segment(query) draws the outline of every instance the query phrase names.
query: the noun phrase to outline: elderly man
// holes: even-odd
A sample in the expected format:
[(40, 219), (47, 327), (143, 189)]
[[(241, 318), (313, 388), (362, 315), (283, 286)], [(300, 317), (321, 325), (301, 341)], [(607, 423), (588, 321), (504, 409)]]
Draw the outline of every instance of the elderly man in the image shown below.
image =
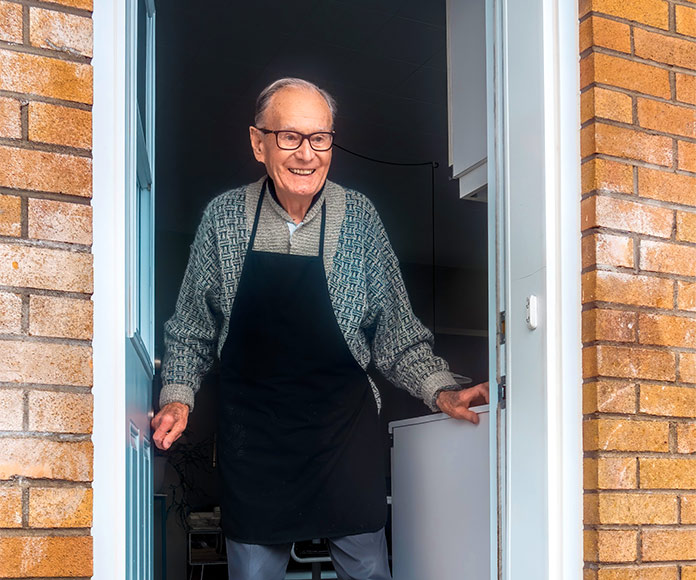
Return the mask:
[(268, 174), (258, 182), (220, 195), (207, 206), (194, 241), (175, 312), (165, 326), (166, 354), (162, 371), (161, 410), (153, 420), (154, 442), (165, 450), (183, 433), (201, 378), (217, 355), (220, 361), (219, 460), (223, 489), (222, 524), (227, 540), (230, 580), (275, 580), (284, 578), (291, 542), (321, 537), (329, 539), (330, 553), (340, 579), (381, 580), (390, 579), (384, 530), (387, 512), (384, 468), (378, 421), (379, 394), (365, 370), (371, 360), (389, 380), (451, 416), (478, 422), (469, 406), (487, 399), (487, 383), (460, 391), (445, 362), (431, 353), (432, 334), (413, 315), (394, 253), (374, 206), (362, 195), (326, 180), (332, 156), (335, 103), (331, 96), (306, 80), (288, 78), (275, 81), (258, 96), (254, 126), (249, 127), (252, 152)]

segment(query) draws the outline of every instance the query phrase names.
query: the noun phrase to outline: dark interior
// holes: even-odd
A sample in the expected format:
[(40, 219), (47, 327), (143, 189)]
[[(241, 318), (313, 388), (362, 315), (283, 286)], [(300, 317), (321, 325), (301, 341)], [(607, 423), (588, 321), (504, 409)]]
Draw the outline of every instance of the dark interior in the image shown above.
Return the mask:
[[(249, 148), (248, 127), (252, 121), (256, 95), (265, 85), (282, 76), (298, 76), (314, 82), (331, 92), (338, 102), (335, 142), (359, 154), (384, 161), (407, 163), (435, 163), (433, 192), (431, 166), (401, 166), (376, 163), (335, 149), (329, 179), (367, 194), (378, 209), (399, 260), (415, 312), (435, 334), (435, 351), (448, 360), (453, 371), (479, 382), (487, 378), (487, 295), (486, 203), (459, 199), (458, 182), (449, 179), (445, 0), (260, 0), (251, 2), (169, 0), (157, 2), (156, 167), (156, 351), (162, 356), (162, 324), (172, 313), (193, 237), (204, 207), (217, 194), (262, 177), (264, 168), (255, 161)], [(215, 379), (209, 377), (199, 393), (179, 461), (193, 466), (192, 488), (186, 494), (186, 504), (195, 511), (210, 511), (216, 503), (212, 409), (215, 404)], [(388, 421), (432, 412), (420, 402), (375, 376), (382, 391), (385, 461), (389, 458)], [(186, 567), (187, 538), (172, 508), (167, 521), (168, 579), (189, 577)], [(171, 504), (178, 477), (170, 459), (162, 489)], [(206, 571), (206, 576), (226, 577), (222, 566)]]

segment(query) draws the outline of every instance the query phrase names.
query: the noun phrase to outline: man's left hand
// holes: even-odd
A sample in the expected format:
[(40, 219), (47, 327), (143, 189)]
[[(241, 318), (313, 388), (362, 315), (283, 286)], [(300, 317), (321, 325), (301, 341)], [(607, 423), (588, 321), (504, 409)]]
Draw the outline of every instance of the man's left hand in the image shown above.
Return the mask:
[(454, 391), (441, 391), (438, 396), (436, 402), (441, 411), (454, 418), (467, 420), (475, 424), (479, 422), (478, 414), (470, 410), (470, 407), (481, 405), (489, 402), (489, 382), (483, 382), (472, 387)]

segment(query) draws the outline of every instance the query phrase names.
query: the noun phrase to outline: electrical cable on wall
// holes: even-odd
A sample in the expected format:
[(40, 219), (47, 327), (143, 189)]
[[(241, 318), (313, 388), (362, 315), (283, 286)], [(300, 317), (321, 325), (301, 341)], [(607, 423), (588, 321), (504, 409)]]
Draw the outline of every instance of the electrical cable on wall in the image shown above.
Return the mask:
[(422, 166), (430, 166), (431, 170), (431, 226), (432, 266), (432, 317), (433, 333), (435, 328), (435, 263), (436, 259), (435, 226), (435, 169), (439, 167), (439, 163), (435, 161), (408, 163), (383, 160), (364, 155), (350, 150), (334, 142), (333, 146), (352, 155), (362, 159), (381, 164), (395, 166), (413, 167)]

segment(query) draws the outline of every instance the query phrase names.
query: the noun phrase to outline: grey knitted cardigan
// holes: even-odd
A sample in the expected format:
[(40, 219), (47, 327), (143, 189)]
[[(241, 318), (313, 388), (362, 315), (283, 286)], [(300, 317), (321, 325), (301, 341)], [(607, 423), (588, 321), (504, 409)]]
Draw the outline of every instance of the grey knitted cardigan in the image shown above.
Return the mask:
[[(371, 361), (388, 380), (425, 401), (431, 409), (436, 410), (435, 400), (440, 390), (457, 385), (445, 361), (432, 353), (433, 336), (412, 312), (397, 260), (380, 219), (373, 205), (364, 195), (327, 181), (320, 196), (291, 237), (287, 225), (291, 218), (269, 194), (264, 197), (254, 250), (311, 255), (317, 255), (322, 203), (327, 207), (324, 261), (329, 293), (335, 315), (350, 351), (363, 369)], [(232, 308), (246, 253), (251, 226), (264, 179), (222, 194), (212, 200), (205, 210), (194, 240), (173, 317), (165, 323), (165, 355), (162, 366), (161, 406), (174, 401), (183, 402), (193, 409), (195, 396), (202, 377), (220, 354), (226, 338)], [(379, 407), (379, 392), (370, 380)]]

